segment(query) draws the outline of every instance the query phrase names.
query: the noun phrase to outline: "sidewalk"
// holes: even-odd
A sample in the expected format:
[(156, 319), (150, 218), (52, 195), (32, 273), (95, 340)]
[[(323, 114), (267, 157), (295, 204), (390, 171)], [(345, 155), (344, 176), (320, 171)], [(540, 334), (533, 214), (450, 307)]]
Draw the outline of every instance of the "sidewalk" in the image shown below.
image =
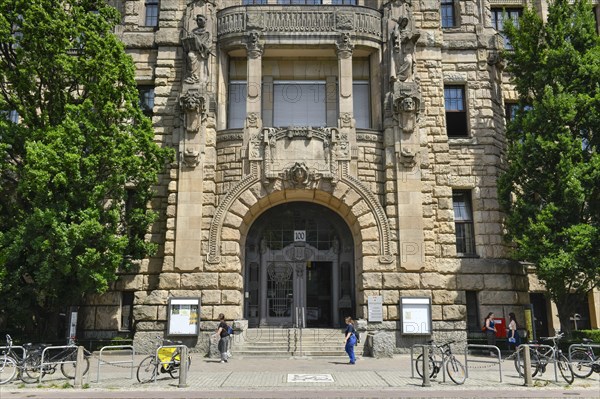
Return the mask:
[[(169, 390), (168, 398), (174, 397), (171, 393), (189, 391), (200, 391), (208, 395), (213, 392), (213, 397), (225, 396), (225, 392), (236, 392), (243, 397), (245, 392), (294, 392), (337, 392), (339, 396), (348, 397), (348, 393), (370, 393), (381, 398), (387, 390), (391, 393), (410, 390), (417, 396), (427, 392), (431, 393), (442, 391), (448, 396), (455, 392), (458, 397), (470, 396), (469, 391), (487, 390), (496, 394), (509, 393), (508, 397), (535, 397), (553, 390), (560, 397), (562, 392), (579, 397), (600, 398), (600, 379), (597, 373), (586, 379), (578, 379), (569, 387), (559, 375), (559, 382), (554, 381), (554, 370), (550, 365), (545, 374), (534, 378), (534, 387), (524, 387), (522, 378), (518, 377), (512, 359), (502, 362), (502, 383), (497, 364), (469, 363), (468, 377), (464, 385), (456, 385), (448, 377), (444, 383), (442, 374), (431, 380), (431, 387), (422, 387), (422, 381), (415, 372), (415, 377), (411, 376), (410, 355), (397, 355), (388, 359), (359, 358), (356, 365), (349, 365), (346, 357), (326, 358), (240, 358), (232, 357), (227, 364), (192, 353), (192, 364), (188, 373), (187, 387), (179, 389), (179, 379), (173, 379), (167, 374), (160, 374), (155, 383), (139, 384), (135, 376), (130, 380), (131, 369), (129, 365), (101, 365), (100, 381), (97, 381), (98, 358), (95, 354), (90, 360), (90, 370), (85, 379), (84, 397), (89, 397), (94, 391), (128, 392), (132, 395), (115, 397), (133, 397), (133, 392), (152, 392)], [(66, 393), (64, 389), (66, 381), (58, 370), (55, 374), (45, 376), (40, 386), (15, 381), (0, 387), (0, 398), (27, 397), (45, 397), (30, 394), (55, 391)], [(490, 360), (490, 358), (469, 356), (469, 359)], [(144, 355), (136, 355), (135, 368)], [(464, 355), (459, 355), (459, 360), (464, 364)]]

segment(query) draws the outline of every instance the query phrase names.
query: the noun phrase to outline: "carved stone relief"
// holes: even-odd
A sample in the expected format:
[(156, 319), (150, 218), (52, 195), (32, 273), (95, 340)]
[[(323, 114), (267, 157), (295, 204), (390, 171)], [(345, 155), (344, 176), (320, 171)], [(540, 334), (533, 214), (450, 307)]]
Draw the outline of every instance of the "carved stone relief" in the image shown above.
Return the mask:
[(182, 38), (182, 45), (184, 50), (187, 55), (187, 59), (188, 63), (187, 68), (185, 82), (189, 84), (206, 84), (208, 80), (209, 70), (208, 71), (209, 57), (215, 55), (212, 49), (211, 33), (206, 28), (206, 24), (207, 20), (205, 16), (201, 14), (196, 14), (196, 21), (197, 27)]
[(189, 90), (184, 94), (180, 96), (180, 104), (185, 114), (185, 120), (186, 132), (190, 134), (194, 134), (198, 133), (202, 122), (206, 121), (207, 115), (207, 105), (208, 99), (206, 95), (197, 90)]

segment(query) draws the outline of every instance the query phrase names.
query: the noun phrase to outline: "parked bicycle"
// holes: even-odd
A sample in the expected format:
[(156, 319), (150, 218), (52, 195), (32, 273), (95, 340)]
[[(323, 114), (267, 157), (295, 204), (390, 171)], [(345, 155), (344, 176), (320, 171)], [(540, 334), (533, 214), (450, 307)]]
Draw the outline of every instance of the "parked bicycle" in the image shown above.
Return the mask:
[(593, 372), (600, 373), (600, 356), (596, 356), (591, 345), (593, 342), (591, 339), (583, 338), (583, 343), (571, 352), (570, 359), (574, 375), (580, 378), (588, 378)]
[(2, 355), (0, 358), (0, 385), (9, 383), (11, 381), (17, 378), (21, 379), (24, 383), (33, 383), (37, 382), (37, 379), (31, 378), (27, 372), (28, 369), (32, 367), (31, 357), (26, 356), (27, 353), (31, 353), (34, 348), (33, 344), (29, 343), (23, 344), (23, 351), (20, 353), (15, 352), (12, 337), (8, 333), (6, 336), (6, 345), (3, 350)]
[[(62, 347), (58, 347), (54, 350), (46, 350), (45, 354), (43, 349), (53, 346), (46, 344), (39, 344), (27, 354), (25, 371), (30, 379), (39, 380), (41, 372), (41, 377), (55, 373), (59, 365), (61, 373), (67, 378), (71, 379), (75, 378), (78, 348), (75, 341), (71, 341), (69, 345)], [(84, 367), (83, 375), (88, 373), (90, 365), (89, 358), (92, 353), (84, 349), (83, 367)], [(42, 365), (42, 354), (44, 356)]]
[[(568, 384), (572, 384), (574, 380), (574, 374), (571, 365), (558, 346), (558, 341), (565, 336), (561, 333), (551, 337), (540, 337), (540, 341), (552, 341), (552, 346), (545, 345), (541, 345), (534, 340), (529, 346), (530, 357), (531, 361), (532, 377), (536, 376), (539, 372), (540, 375), (544, 373), (549, 363), (555, 363), (562, 377)], [(520, 376), (524, 376), (524, 356), (521, 352), (515, 359), (515, 367)], [(525, 347), (520, 346), (519, 350)]]
[[(444, 366), (447, 373), (454, 383), (461, 385), (466, 381), (466, 375), (465, 368), (452, 352), (450, 345), (456, 341), (451, 341), (437, 346), (433, 341), (429, 341), (431, 348), (429, 355), (429, 362), (430, 378), (435, 378)], [(423, 354), (420, 354), (415, 361), (415, 367), (420, 377), (422, 378), (424, 373)], [(441, 359), (435, 354), (436, 349), (441, 353)]]
[[(155, 353), (144, 358), (140, 363), (137, 370), (137, 379), (140, 383), (144, 383), (153, 381), (159, 373), (167, 373), (173, 378), (177, 378), (179, 372), (181, 360), (179, 345), (183, 345), (181, 341), (164, 340), (158, 335), (157, 340)], [(191, 358), (188, 354), (187, 363), (188, 371), (191, 364)], [(162, 346), (160, 343), (162, 340)]]

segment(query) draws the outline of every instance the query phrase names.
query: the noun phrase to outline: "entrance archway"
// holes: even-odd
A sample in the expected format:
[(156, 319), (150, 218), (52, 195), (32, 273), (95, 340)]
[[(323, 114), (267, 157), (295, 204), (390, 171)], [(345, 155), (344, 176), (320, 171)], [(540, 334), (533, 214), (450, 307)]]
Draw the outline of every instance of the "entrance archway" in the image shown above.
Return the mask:
[(271, 208), (260, 216), (250, 228), (246, 239), (244, 285), (245, 289), (244, 316), (248, 321), (250, 327), (274, 326), (279, 327), (301, 326), (310, 327), (342, 327), (344, 315), (355, 315), (354, 243), (350, 229), (343, 219), (330, 209), (316, 204), (304, 202), (290, 202)]

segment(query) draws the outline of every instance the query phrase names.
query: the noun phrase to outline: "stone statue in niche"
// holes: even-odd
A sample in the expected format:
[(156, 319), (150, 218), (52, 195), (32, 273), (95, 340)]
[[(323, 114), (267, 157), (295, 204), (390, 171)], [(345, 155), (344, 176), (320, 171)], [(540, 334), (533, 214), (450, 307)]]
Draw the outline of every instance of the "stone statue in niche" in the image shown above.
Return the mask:
[(411, 28), (407, 17), (400, 17), (392, 33), (391, 65), (390, 78), (391, 82), (398, 80), (404, 82), (410, 82), (414, 80), (415, 64), (415, 58), (414, 56), (416, 43), (420, 35)]
[(196, 134), (199, 130), (201, 122), (206, 119), (206, 97), (197, 91), (189, 91), (180, 97), (180, 104), (184, 110), (185, 116), (186, 132), (192, 134)]
[(212, 46), (210, 33), (206, 29), (206, 17), (198, 13), (196, 17), (197, 27), (182, 40), (182, 44), (188, 60), (188, 72), (184, 82), (191, 84), (202, 83), (208, 82), (208, 64), (210, 55), (215, 55), (212, 51), (211, 46)]

